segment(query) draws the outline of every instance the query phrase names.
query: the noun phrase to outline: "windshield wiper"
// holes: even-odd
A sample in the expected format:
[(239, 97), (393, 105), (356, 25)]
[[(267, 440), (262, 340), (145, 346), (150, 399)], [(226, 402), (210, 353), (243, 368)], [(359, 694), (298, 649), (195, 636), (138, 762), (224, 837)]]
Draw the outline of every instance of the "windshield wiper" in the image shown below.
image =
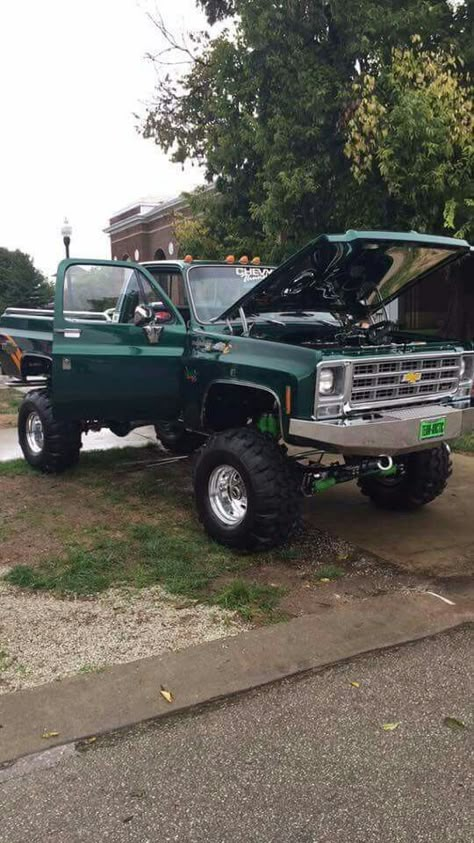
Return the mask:
[(243, 330), (242, 333), (243, 336), (250, 336), (250, 330), (253, 328), (254, 322), (250, 327), (243, 307), (241, 305), (238, 310), (242, 325)]
[(287, 323), (281, 321), (276, 319), (265, 317), (267, 318), (259, 318), (258, 316), (256, 317), (257, 321), (262, 321), (268, 324), (272, 324), (284, 327), (288, 326), (287, 325)]

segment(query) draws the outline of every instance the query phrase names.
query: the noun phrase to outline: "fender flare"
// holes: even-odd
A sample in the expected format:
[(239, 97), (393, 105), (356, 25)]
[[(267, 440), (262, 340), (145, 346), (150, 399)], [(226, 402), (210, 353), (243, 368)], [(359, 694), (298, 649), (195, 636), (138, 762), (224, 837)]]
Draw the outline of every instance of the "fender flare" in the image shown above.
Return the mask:
[(44, 364), (44, 370), (43, 374), (48, 377), (51, 373), (52, 367), (52, 356), (41, 352), (33, 352), (29, 351), (23, 353), (21, 361), (21, 373), (23, 380), (30, 374), (40, 374), (42, 373), (35, 372), (29, 373), (28, 368), (30, 363), (40, 361)]

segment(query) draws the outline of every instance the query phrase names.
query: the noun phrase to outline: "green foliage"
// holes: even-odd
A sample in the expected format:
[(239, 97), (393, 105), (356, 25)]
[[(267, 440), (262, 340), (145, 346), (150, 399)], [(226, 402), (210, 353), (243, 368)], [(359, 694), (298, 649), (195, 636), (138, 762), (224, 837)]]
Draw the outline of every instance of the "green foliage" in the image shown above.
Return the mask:
[(419, 35), (415, 35), (409, 48), (393, 50), (388, 64), (382, 66), (379, 74), (366, 73), (352, 86), (357, 103), (348, 125), (348, 138), (345, 149), (357, 182), (373, 190), (382, 185), (384, 194), (390, 198), (392, 220), (419, 230), (439, 230), (443, 228), (468, 236), (474, 233), (474, 210), (471, 198), (474, 191), (474, 127), (473, 90), (459, 60), (451, 52), (426, 50)]
[(261, 254), (264, 244), (263, 239), (255, 230), (255, 225), (246, 210), (237, 207), (240, 198), (205, 189), (186, 196), (191, 210), (191, 216), (182, 216), (178, 218), (175, 227), (175, 234), (182, 255), (190, 254), (197, 259), (221, 260), (228, 254), (239, 256), (246, 255), (251, 258)]
[(41, 307), (50, 302), (54, 294), (52, 288), (40, 271), (36, 269), (30, 257), (19, 250), (12, 251), (5, 248), (0, 248), (0, 315), (7, 306), (22, 307)]
[[(421, 96), (416, 78), (401, 77), (392, 61), (412, 49), (411, 34), (419, 33), (423, 50), (435, 56), (472, 51), (469, 34), (473, 19), (467, 3), (452, 4), (445, 0), (389, 0), (382, 4), (373, 0), (275, 0), (199, 0), (211, 24), (231, 16), (230, 27), (212, 38), (209, 33), (193, 34), (187, 47), (179, 47), (175, 58), (189, 63), (183, 74), (181, 62), (174, 71), (169, 68), (170, 51), (154, 98), (143, 120), (142, 131), (179, 162), (190, 159), (203, 166), (207, 180), (216, 186), (216, 195), (199, 194), (194, 206), (200, 222), (183, 232), (184, 251), (203, 255), (206, 247), (214, 254), (233, 253), (259, 254), (266, 260), (279, 260), (319, 232), (362, 226), (394, 226), (392, 211), (395, 203), (397, 225), (409, 227), (412, 219), (424, 219), (430, 200), (423, 194), (418, 204), (415, 180), (410, 204), (393, 193), (394, 174), (389, 188), (379, 169), (361, 183), (349, 152), (352, 141), (348, 125), (359, 105), (361, 93), (353, 87), (358, 78), (389, 79), (390, 73), (399, 79), (401, 115), (393, 114), (399, 128), (393, 155), (399, 157), (399, 171), (403, 170), (408, 154), (402, 143), (402, 127), (414, 119), (423, 138), (429, 138), (429, 124), (435, 111), (425, 95)], [(465, 192), (456, 188), (461, 184), (463, 166), (443, 135), (438, 156), (437, 184), (449, 170), (450, 188), (437, 202), (438, 215), (428, 221), (438, 229), (451, 223), (461, 229), (466, 219)], [(445, 116), (434, 128), (429, 144), (436, 145), (443, 130), (452, 125), (459, 112), (451, 97), (444, 102)], [(424, 180), (431, 164), (431, 146), (418, 154)], [(453, 159), (460, 165), (458, 177), (450, 170)], [(395, 165), (384, 160), (382, 167)], [(403, 179), (407, 188), (411, 176)], [(431, 88), (425, 71), (426, 87)]]

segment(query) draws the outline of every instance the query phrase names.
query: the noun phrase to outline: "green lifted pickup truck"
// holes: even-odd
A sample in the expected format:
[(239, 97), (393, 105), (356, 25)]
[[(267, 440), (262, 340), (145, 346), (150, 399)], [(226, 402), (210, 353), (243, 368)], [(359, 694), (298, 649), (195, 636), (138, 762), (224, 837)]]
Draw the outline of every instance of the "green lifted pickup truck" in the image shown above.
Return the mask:
[[(303, 495), (317, 494), (337, 483), (354, 479), (377, 506), (393, 509), (422, 507), (442, 493), (452, 470), (448, 442), (473, 428), (474, 343), (404, 331), (393, 316), (393, 302), (412, 285), (469, 252), (469, 244), (461, 240), (408, 233), (348, 231), (345, 235), (320, 236), (276, 269), (245, 263), (215, 263), (207, 261), (170, 261), (138, 265), (122, 261), (66, 260), (58, 268), (54, 311), (7, 309), (0, 321), (0, 363), (11, 378), (40, 386), (26, 395), (19, 413), (19, 440), (27, 462), (45, 472), (59, 472), (77, 463), (83, 434), (106, 426), (119, 436), (144, 423), (153, 423), (164, 446), (177, 455), (195, 452), (193, 477), (197, 510), (205, 529), (217, 541), (237, 548), (266, 548), (286, 541), (298, 524)], [(340, 455), (329, 463), (324, 454)]]

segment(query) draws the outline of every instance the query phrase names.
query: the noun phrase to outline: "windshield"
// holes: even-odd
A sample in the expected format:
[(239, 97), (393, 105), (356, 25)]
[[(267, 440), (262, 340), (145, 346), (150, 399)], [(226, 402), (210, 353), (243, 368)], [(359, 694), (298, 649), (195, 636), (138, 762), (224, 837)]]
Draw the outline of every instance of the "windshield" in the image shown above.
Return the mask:
[(229, 308), (256, 285), (264, 279), (273, 271), (271, 267), (262, 267), (231, 265), (226, 266), (209, 266), (194, 266), (188, 270), (189, 287), (197, 317), (202, 322), (209, 322), (217, 319)]

